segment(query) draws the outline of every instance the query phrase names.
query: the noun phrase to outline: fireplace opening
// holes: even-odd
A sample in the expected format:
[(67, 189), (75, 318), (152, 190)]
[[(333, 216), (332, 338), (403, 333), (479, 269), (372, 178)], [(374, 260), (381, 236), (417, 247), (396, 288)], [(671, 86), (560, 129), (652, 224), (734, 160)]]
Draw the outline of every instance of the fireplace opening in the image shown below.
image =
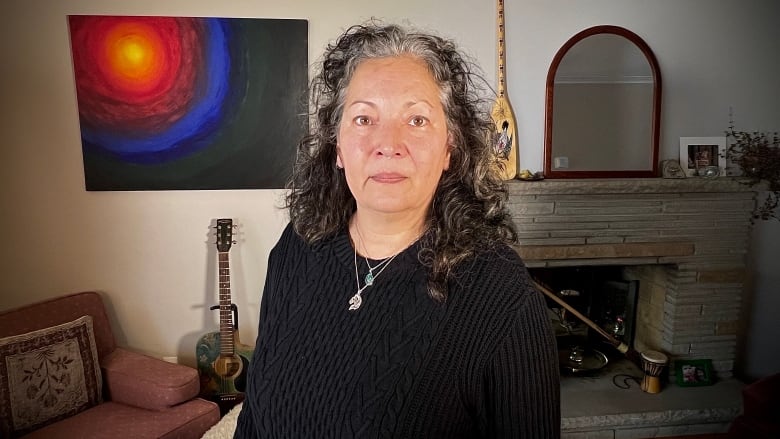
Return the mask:
[[(637, 311), (639, 302), (640, 280), (631, 276), (631, 271), (624, 266), (569, 266), (549, 268), (529, 268), (531, 275), (539, 282), (578, 312), (590, 320), (611, 336), (631, 347), (634, 346), (637, 324)], [(562, 371), (576, 373), (596, 373), (609, 362), (622, 358), (622, 354), (615, 349), (604, 337), (556, 301), (546, 297), (550, 317), (556, 336)]]

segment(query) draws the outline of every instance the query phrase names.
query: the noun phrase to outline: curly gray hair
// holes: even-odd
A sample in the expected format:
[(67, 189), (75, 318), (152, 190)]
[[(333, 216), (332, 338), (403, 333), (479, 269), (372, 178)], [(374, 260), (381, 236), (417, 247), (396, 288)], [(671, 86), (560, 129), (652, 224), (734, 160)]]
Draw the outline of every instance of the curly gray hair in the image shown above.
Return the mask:
[(445, 301), (449, 290), (447, 286), (455, 267), (482, 247), (500, 242), (516, 243), (517, 234), (509, 214), (504, 207), (507, 193), (499, 174), (498, 160), (490, 144), (494, 128), (474, 80), (481, 79), (472, 66), (458, 51), (453, 42), (440, 37), (391, 25), (371, 22), (351, 27), (327, 48), (310, 88), (313, 122), (308, 134), (301, 140), (286, 202), (292, 224), (296, 232), (310, 243), (333, 236), (347, 227), (356, 205), (343, 173), (336, 167), (336, 137), (343, 109), (345, 92), (356, 68), (363, 60), (405, 55), (415, 57), (425, 62), (439, 88), (452, 145), (449, 169), (441, 177), (426, 219), (427, 232), (422, 238), (418, 258), (428, 270), (428, 289), (432, 299)]

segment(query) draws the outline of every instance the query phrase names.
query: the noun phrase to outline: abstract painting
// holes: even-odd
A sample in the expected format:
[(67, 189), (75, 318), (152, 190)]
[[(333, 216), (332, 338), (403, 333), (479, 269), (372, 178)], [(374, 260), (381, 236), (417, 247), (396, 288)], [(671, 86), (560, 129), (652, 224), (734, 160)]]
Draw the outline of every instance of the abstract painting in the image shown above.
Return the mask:
[(308, 75), (308, 24), (306, 20), (276, 19), (70, 15), (68, 19), (81, 138), (86, 189), (90, 191), (135, 190), (265, 189), (284, 187), (293, 165), (297, 143), (306, 128), (306, 86)]

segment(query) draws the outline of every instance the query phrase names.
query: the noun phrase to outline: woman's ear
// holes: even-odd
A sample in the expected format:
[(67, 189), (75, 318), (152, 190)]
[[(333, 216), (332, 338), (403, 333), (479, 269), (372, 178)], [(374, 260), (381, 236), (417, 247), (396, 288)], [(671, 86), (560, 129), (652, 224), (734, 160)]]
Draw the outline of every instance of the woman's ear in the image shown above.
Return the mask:
[(445, 171), (449, 170), (451, 157), (452, 152), (455, 148), (455, 146), (453, 142), (453, 138), (452, 133), (448, 133), (447, 145), (447, 149), (445, 157), (445, 162), (443, 168), (444, 172)]
[(336, 149), (337, 157), (336, 162), (337, 168), (342, 169), (344, 168), (343, 163), (341, 159), (341, 152), (339, 147), (337, 146), (336, 145)]

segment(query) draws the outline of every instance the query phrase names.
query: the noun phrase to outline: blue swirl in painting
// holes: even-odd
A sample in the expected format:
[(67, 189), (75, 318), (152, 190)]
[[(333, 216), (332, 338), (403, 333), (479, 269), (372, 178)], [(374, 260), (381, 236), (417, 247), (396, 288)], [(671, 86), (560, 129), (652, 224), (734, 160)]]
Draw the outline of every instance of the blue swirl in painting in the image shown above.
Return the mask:
[(283, 187), (291, 169), (297, 142), (305, 128), (305, 90), (307, 74), (307, 21), (300, 20), (110, 16), (69, 15), (71, 43), (81, 132), (86, 188), (90, 190), (243, 189)]

